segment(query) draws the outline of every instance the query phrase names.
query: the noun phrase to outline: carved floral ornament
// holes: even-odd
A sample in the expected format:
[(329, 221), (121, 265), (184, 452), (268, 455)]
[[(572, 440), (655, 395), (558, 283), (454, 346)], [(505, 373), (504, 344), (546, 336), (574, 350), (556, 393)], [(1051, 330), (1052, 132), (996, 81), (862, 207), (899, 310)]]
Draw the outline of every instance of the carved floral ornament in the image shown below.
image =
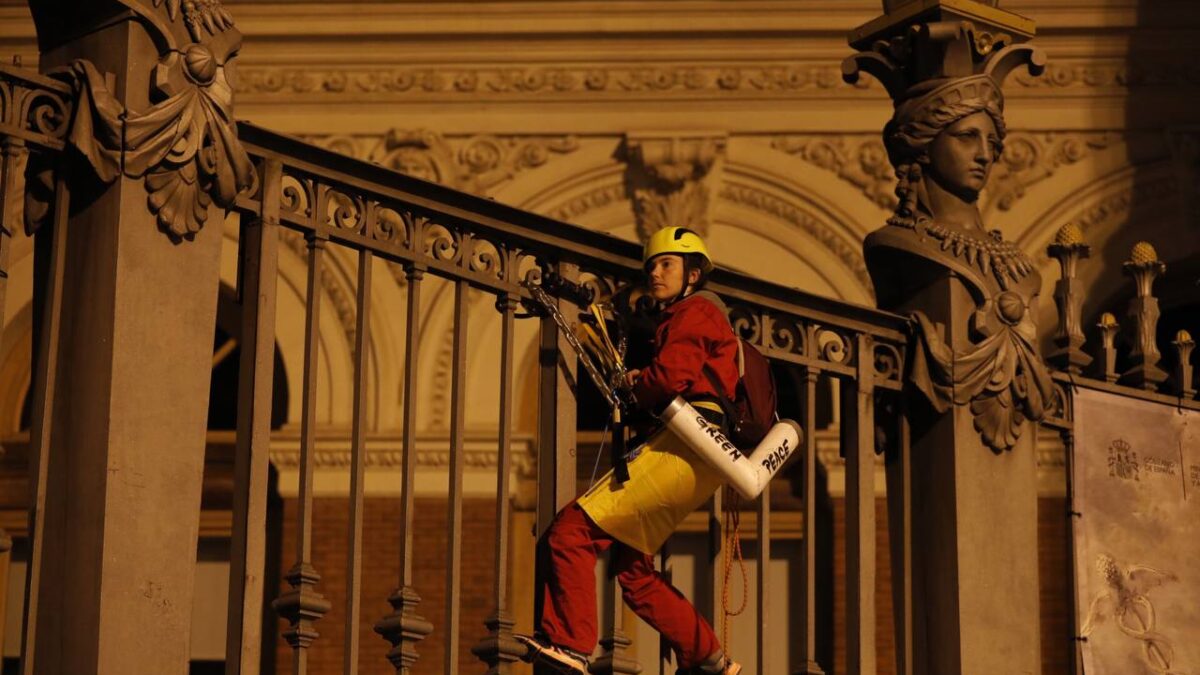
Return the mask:
[(404, 97), (438, 96), (511, 98), (528, 95), (572, 97), (611, 93), (621, 95), (688, 94), (735, 94), (739, 92), (768, 92), (781, 95), (803, 92), (844, 92), (848, 90), (870, 88), (870, 82), (850, 86), (841, 81), (837, 68), (825, 64), (797, 65), (789, 62), (760, 64), (748, 66), (667, 64), (639, 67), (608, 66), (551, 68), (522, 66), (465, 68), (440, 65), (403, 68), (331, 68), (319, 69), (270, 66), (249, 66), (240, 72), (237, 93), (253, 96), (320, 95), (332, 96), (361, 95)]
[(81, 154), (102, 181), (109, 183), (121, 176), (144, 179), (149, 196), (148, 205), (162, 229), (175, 239), (190, 238), (206, 224), (212, 202), (228, 209), (239, 194), (255, 189), (256, 175), (251, 161), (237, 138), (232, 109), (232, 88), (226, 67), (236, 56), (243, 38), (233, 26), (232, 18), (217, 0), (164, 0), (154, 0), (153, 7), (132, 0), (123, 3), (147, 21), (143, 24), (170, 48), (163, 52), (151, 76), (151, 107), (142, 111), (126, 109), (111, 92), (103, 74), (89, 61), (74, 61), (69, 68), (78, 103), (67, 141)]
[[(1128, 139), (1122, 134), (1109, 132), (1052, 131), (1048, 132), (1010, 132), (1005, 139), (1004, 152), (994, 169), (989, 185), (981, 201), (1000, 211), (1010, 211), (1024, 198), (1029, 190), (1055, 176), (1060, 169), (1088, 160), (1096, 154), (1117, 147)], [(861, 191), (863, 195), (880, 207), (893, 211), (897, 205), (895, 171), (889, 162), (884, 144), (877, 135), (790, 134), (772, 138), (771, 147), (794, 156), (808, 163), (836, 174), (840, 179)]]
[(627, 133), (623, 143), (626, 166), (626, 182), (634, 208), (639, 239), (644, 242), (657, 230), (671, 226), (686, 227), (705, 235), (708, 229), (715, 185), (719, 185), (721, 178), (720, 166), (725, 154), (728, 139), (724, 132), (702, 132), (686, 135), (671, 133)]
[(523, 136), (502, 136), (479, 134), (463, 138), (449, 137), (430, 129), (394, 129), (389, 130), (381, 137), (377, 134), (361, 136), (342, 135), (310, 136), (306, 140), (334, 151), (381, 165), (422, 179), (479, 194), (485, 194), (494, 187), (528, 170), (540, 167), (557, 155), (563, 155), (579, 150), (579, 140), (573, 135)]

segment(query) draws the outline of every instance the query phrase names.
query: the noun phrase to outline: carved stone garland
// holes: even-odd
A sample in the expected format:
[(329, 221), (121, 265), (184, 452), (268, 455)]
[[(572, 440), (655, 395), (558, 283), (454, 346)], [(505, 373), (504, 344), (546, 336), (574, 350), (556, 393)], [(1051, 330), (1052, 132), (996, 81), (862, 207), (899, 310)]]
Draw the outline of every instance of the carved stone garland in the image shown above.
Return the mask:
[[(145, 179), (149, 208), (156, 216), (160, 227), (174, 239), (190, 238), (206, 224), (212, 202), (229, 209), (238, 195), (255, 189), (256, 177), (251, 161), (239, 142), (232, 112), (232, 88), (226, 71), (243, 43), (241, 34), (233, 27), (233, 19), (218, 0), (166, 0), (167, 20), (141, 2), (125, 2), (157, 32), (166, 46), (151, 77), (151, 100), (158, 101), (147, 110), (129, 110), (113, 95), (103, 74), (89, 61), (75, 61), (70, 68), (77, 98), (77, 112), (67, 139), (82, 155), (102, 181), (109, 183), (121, 176)], [(163, 5), (164, 0), (153, 0), (155, 9)], [(187, 30), (179, 28), (180, 17)]]

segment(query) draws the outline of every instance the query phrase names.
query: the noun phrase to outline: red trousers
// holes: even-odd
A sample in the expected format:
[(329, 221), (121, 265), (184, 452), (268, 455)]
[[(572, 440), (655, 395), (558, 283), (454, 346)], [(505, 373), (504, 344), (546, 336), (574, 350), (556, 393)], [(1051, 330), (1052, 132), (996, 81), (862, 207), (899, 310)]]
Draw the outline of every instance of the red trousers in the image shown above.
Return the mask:
[(679, 668), (684, 669), (694, 667), (719, 650), (719, 642), (711, 627), (688, 600), (654, 569), (652, 557), (616, 540), (596, 525), (576, 503), (572, 502), (559, 512), (540, 544), (548, 569), (540, 592), (541, 610), (540, 631), (551, 643), (590, 655), (597, 643), (597, 610), (594, 572), (597, 555), (612, 547), (614, 571), (623, 592), (622, 597), (634, 612), (662, 635), (677, 655)]

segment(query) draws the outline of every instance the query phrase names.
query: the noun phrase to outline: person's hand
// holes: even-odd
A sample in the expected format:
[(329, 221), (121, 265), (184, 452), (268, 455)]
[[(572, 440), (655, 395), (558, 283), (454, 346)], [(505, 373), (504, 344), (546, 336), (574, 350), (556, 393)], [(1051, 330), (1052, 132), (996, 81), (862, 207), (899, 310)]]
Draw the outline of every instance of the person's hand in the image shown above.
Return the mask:
[(626, 384), (627, 386), (632, 387), (640, 375), (641, 371), (640, 369), (634, 369), (626, 372), (625, 376)]

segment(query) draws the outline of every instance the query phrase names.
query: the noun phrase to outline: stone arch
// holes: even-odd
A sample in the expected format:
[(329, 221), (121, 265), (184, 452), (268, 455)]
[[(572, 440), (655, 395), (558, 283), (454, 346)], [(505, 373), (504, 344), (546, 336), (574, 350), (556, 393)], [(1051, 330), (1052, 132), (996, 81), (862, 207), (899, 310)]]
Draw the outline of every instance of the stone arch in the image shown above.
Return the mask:
[[(777, 150), (753, 138), (731, 138), (715, 197), (710, 236), (723, 244), (713, 249), (718, 263), (747, 270), (763, 267), (757, 264), (763, 249), (780, 252), (780, 263), (770, 267), (788, 270), (772, 281), (863, 304), (871, 301), (870, 283), (861, 256), (861, 237), (886, 217), (886, 212), (854, 187), (840, 182), (834, 175)], [(629, 240), (636, 240), (635, 216), (625, 188), (626, 166), (617, 158), (615, 144), (588, 143), (577, 151), (524, 174), (494, 193), (497, 200)]]
[[(428, 285), (423, 302), (418, 383), (418, 428), (430, 431), (444, 431), (449, 428), (451, 399), (454, 283), (440, 279)], [(499, 406), (499, 352), (502, 334), (501, 316), (495, 308), (495, 295), (472, 288), (468, 295), (466, 378), (468, 383), (465, 406), (467, 427), (477, 429), (496, 429)], [(525, 402), (524, 394), (532, 383), (536, 391), (536, 357), (531, 364), (529, 352), (536, 352), (538, 321), (516, 321), (514, 340), (514, 431), (533, 431), (528, 417), (518, 410)]]
[[(307, 291), (307, 263), (303, 238), (296, 233), (283, 229), (280, 240), (276, 294), (276, 316), (275, 339), (281, 353), (289, 392), (287, 425), (300, 425), (303, 402), (303, 370), (305, 311), (305, 298)], [(317, 390), (316, 423), (323, 425), (348, 426), (351, 418), (353, 374), (353, 345), (349, 342), (326, 289), (322, 302), (318, 331), (319, 344), (316, 376)], [(236, 215), (226, 219), (221, 264), (221, 283), (236, 289), (238, 278), (238, 228)], [(326, 257), (330, 274), (326, 276), (326, 286), (332, 285), (339, 277), (339, 256), (335, 253)], [(326, 251), (333, 251), (336, 247), (330, 246)]]

